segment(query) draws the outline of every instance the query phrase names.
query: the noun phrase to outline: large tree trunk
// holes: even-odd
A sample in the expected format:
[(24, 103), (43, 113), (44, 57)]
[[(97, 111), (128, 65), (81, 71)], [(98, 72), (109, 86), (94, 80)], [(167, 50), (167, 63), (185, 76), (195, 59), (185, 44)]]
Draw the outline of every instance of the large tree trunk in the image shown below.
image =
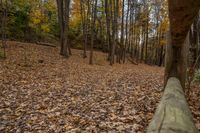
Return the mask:
[(130, 2), (129, 0), (127, 4), (128, 4), (126, 15), (126, 19), (125, 32), (126, 35), (125, 40), (125, 45), (123, 53), (123, 63), (125, 63), (126, 59), (126, 55), (128, 43), (128, 35), (129, 37), (128, 30), (128, 19), (130, 7)]
[(120, 54), (119, 52), (120, 56), (119, 59), (120, 57), (119, 61), (122, 60), (123, 56), (123, 52), (125, 47), (124, 44), (124, 12), (125, 0), (122, 0), (122, 12), (121, 25), (121, 36), (120, 45), (121, 45)]
[(168, 41), (170, 41), (168, 43), (166, 55), (166, 61), (165, 80), (165, 84), (170, 77), (177, 77), (181, 82), (182, 87), (185, 88), (185, 83), (187, 64), (188, 42), (189, 37), (187, 40), (186, 37), (187, 35), (191, 25), (195, 17), (198, 13), (200, 7), (200, 3), (196, 2), (196, 0), (175, 0), (177, 1), (172, 0), (168, 0), (169, 6), (169, 7), (170, 29)]
[(69, 28), (68, 26), (69, 20), (70, 4), (70, 0), (57, 0), (58, 16), (59, 23), (60, 29), (60, 39), (61, 47), (60, 54), (64, 56), (65, 57), (69, 57), (67, 56), (71, 55), (70, 44), (69, 46), (68, 35)]
[(68, 37), (69, 27), (69, 12), (70, 4), (70, 0), (65, 0), (65, 8), (64, 12), (65, 10), (64, 16), (65, 14), (64, 18), (65, 16), (65, 21), (64, 36), (64, 45), (63, 50), (64, 48), (63, 53), (64, 51), (63, 55), (66, 57), (70, 57), (68, 56), (72, 54), (71, 53)]
[(187, 67), (188, 55), (189, 38), (187, 36), (187, 38), (183, 44), (178, 47), (174, 47), (172, 44), (172, 42), (170, 34), (168, 34), (168, 43), (166, 47), (165, 65), (165, 84), (166, 86), (167, 80), (171, 77), (176, 77), (181, 80), (180, 81), (183, 88), (184, 89), (185, 89), (186, 71)]
[(169, 4), (170, 31), (168, 37), (168, 43), (167, 47), (166, 56), (165, 83), (166, 85), (163, 97), (157, 109), (152, 121), (149, 126), (147, 133), (156, 133), (154, 132), (161, 133), (196, 133), (198, 132), (194, 124), (193, 119), (185, 98), (183, 88), (184, 90), (185, 84), (186, 73), (187, 65), (188, 43), (189, 37), (186, 37), (194, 18), (198, 13), (200, 7), (200, 3), (195, 0), (168, 0)]
[(60, 32), (60, 46), (61, 46), (60, 50), (60, 54), (63, 55), (64, 51), (63, 52), (64, 38), (64, 25), (63, 21), (64, 23), (63, 16), (63, 0), (57, 0), (57, 5), (58, 13), (58, 17)]
[(147, 133), (198, 133), (198, 132), (194, 124), (192, 115), (189, 109), (188, 105), (184, 96), (184, 93), (180, 82), (178, 78), (173, 77), (169, 79), (163, 96), (161, 101), (157, 109), (153, 119), (148, 128)]

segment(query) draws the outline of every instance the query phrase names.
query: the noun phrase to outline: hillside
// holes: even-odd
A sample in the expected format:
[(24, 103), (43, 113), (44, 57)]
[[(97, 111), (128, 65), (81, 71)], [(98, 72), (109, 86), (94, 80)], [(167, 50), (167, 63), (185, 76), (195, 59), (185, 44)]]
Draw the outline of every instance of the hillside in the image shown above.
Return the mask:
[[(140, 133), (145, 131), (151, 119), (162, 94), (163, 78), (164, 69), (156, 66), (150, 66), (142, 64), (136, 65), (129, 63), (123, 64), (115, 64), (111, 67), (106, 60), (106, 55), (100, 52), (95, 52), (94, 60), (94, 65), (88, 65), (89, 59), (82, 59), (82, 51), (78, 50), (72, 50), (73, 55), (68, 59), (59, 55), (59, 49), (50, 47), (35, 45), (37, 44), (28, 44), (17, 42), (8, 42), (7, 55), (7, 59), (0, 61), (0, 132), (57, 132), (135, 132)], [(197, 126), (200, 131), (200, 90), (198, 86), (193, 85), (191, 91), (189, 102)]]

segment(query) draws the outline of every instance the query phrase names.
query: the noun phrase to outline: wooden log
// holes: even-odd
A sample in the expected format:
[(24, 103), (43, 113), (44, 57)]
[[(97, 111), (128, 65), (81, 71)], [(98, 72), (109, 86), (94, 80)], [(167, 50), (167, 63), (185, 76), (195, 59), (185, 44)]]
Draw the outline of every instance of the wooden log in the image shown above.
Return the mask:
[(161, 101), (159, 104), (153, 119), (148, 128), (147, 133), (198, 133), (198, 132), (193, 121), (193, 117), (189, 109), (189, 107), (186, 101), (182, 87), (180, 83), (179, 79), (175, 78), (176, 77), (171, 77), (168, 81)]
[(51, 47), (55, 47), (57, 46), (49, 43), (41, 42), (36, 42), (37, 45), (47, 46)]
[(131, 57), (127, 57), (128, 61), (130, 61), (132, 64), (137, 65), (138, 65), (138, 63), (134, 61)]

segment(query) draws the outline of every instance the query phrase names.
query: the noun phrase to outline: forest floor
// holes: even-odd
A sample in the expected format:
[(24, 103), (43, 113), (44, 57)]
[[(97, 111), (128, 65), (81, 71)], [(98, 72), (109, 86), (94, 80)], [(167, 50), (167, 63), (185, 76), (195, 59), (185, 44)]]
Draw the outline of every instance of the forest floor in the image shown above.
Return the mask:
[[(145, 64), (134, 65), (130, 63), (124, 64), (115, 64), (112, 68), (106, 60), (106, 55), (99, 52), (95, 52), (95, 65), (88, 65), (88, 59), (82, 59), (82, 51), (76, 50), (72, 50), (73, 56), (67, 59), (60, 56), (58, 48), (46, 47), (33, 44), (14, 42), (9, 42), (7, 50), (7, 59), (0, 61), (0, 133), (7, 133), (11, 132), (19, 133), (26, 132), (57, 133), (62, 132), (71, 133), (86, 132), (84, 133), (95, 132), (114, 132), (141, 133), (145, 132), (147, 127), (160, 100), (162, 93), (164, 68), (153, 66), (143, 65)], [(192, 85), (191, 94), (189, 104), (193, 114), (196, 125), (200, 131), (200, 90), (197, 85)]]

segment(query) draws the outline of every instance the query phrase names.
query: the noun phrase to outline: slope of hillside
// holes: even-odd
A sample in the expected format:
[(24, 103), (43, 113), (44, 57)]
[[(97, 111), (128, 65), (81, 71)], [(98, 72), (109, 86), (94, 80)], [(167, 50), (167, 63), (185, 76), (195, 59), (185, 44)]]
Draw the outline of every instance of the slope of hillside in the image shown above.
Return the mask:
[[(95, 52), (95, 65), (88, 65), (88, 59), (82, 59), (81, 51), (77, 50), (73, 50), (73, 56), (68, 59), (59, 56), (59, 50), (56, 48), (16, 42), (9, 42), (7, 50), (7, 60), (0, 60), (0, 132), (57, 132), (105, 132), (109, 131), (114, 133), (119, 132), (134, 132), (141, 133), (145, 132), (155, 110), (157, 104), (160, 100), (162, 92), (163, 80), (163, 75), (164, 69), (154, 66), (150, 66), (142, 64), (137, 65), (129, 64), (115, 64), (112, 68), (106, 60), (106, 54)], [(200, 88), (193, 86), (191, 92), (191, 96), (189, 103), (194, 116), (197, 127), (200, 131)]]

